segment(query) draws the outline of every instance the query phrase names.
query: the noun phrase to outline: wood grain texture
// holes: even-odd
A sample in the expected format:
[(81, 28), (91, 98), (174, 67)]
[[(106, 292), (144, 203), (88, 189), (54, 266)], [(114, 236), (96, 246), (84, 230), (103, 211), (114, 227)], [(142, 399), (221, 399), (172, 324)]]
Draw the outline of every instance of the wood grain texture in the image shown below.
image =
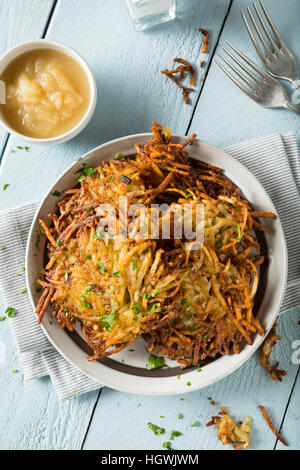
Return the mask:
[[(186, 106), (175, 84), (167, 80), (160, 72), (161, 68), (172, 67), (172, 59), (176, 56), (185, 58), (195, 64), (200, 64), (201, 35), (196, 30), (203, 23), (212, 32), (211, 47), (212, 51), (227, 10), (230, 0), (183, 0), (179, 2), (178, 19), (144, 33), (138, 33), (134, 31), (123, 0), (114, 0), (112, 8), (112, 2), (104, 0), (90, 0), (84, 3), (80, 0), (59, 1), (46, 38), (63, 41), (78, 50), (87, 60), (94, 72), (98, 88), (98, 102), (95, 114), (87, 127), (78, 137), (67, 143), (57, 146), (32, 146), (29, 153), (20, 152), (11, 155), (10, 150), (21, 143), (10, 137), (3, 161), (2, 170), (0, 174), (0, 188), (4, 184), (13, 182), (0, 202), (0, 208), (23, 204), (27, 201), (38, 200), (45, 194), (49, 186), (67, 166), (79, 156), (96, 146), (108, 140), (126, 135), (149, 131), (153, 119), (171, 127), (173, 132), (184, 133), (192, 116), (193, 106)], [(191, 97), (194, 104), (202, 82), (198, 80), (197, 92)], [(24, 191), (16, 191), (21, 186)]]
[[(22, 371), (19, 364), (17, 353), (7, 319), (0, 324), (0, 394), (2, 398), (0, 408), (0, 449), (80, 449), (90, 418), (91, 414), (98, 392), (92, 392), (63, 401), (58, 400), (49, 377), (33, 380), (27, 383), (23, 383)], [(4, 312), (5, 308), (1, 298), (0, 301), (0, 312)], [(19, 370), (15, 374), (14, 370)]]
[[(170, 126), (173, 132), (185, 133), (193, 113), (194, 104), (201, 90), (199, 82), (192, 106), (184, 106), (178, 90), (159, 73), (159, 69), (171, 66), (173, 57), (178, 55), (198, 64), (200, 59), (198, 38), (195, 41), (195, 29), (201, 25), (213, 33), (209, 51), (213, 51), (229, 5), (229, 0), (180, 0), (177, 20), (144, 33), (134, 32), (122, 0), (104, 0), (72, 0), (59, 0), (46, 37), (68, 43), (85, 56), (95, 72), (99, 93), (99, 99), (94, 117), (83, 133), (69, 143), (52, 147), (31, 147), (28, 153), (20, 150), (10, 153), (20, 143), (10, 136), (0, 173), (0, 192), (4, 183), (9, 183), (10, 187), (0, 195), (0, 209), (40, 199), (58, 175), (77, 157), (102, 142), (124, 135), (147, 131), (153, 119)], [(237, 420), (249, 414), (254, 418), (252, 449), (273, 449), (277, 441), (262, 418), (257, 406), (262, 403), (270, 412), (275, 425), (279, 426), (283, 418), (298, 369), (291, 361), (292, 343), (299, 338), (300, 309), (280, 317), (280, 329), (283, 339), (274, 353), (288, 373), (281, 384), (274, 383), (258, 365), (257, 354), (233, 374), (211, 387), (185, 395), (182, 402), (179, 396), (154, 398), (124, 394), (105, 388), (102, 392), (84, 444), (84, 449), (162, 449), (162, 442), (169, 440), (170, 432), (175, 429), (184, 433), (173, 441), (174, 449), (225, 449), (217, 440), (215, 428), (205, 428), (205, 424), (218, 408), (210, 404), (206, 397), (210, 396), (220, 405), (224, 405)], [(0, 394), (8, 398), (0, 404), (0, 448), (49, 449), (79, 449), (83, 441), (97, 396), (94, 392), (59, 403), (48, 378), (22, 384), (22, 373), (12, 373), (18, 366), (17, 352), (6, 321), (0, 323)], [(199, 137), (216, 145), (226, 145), (273, 131), (298, 130), (300, 118), (286, 112), (265, 110), (252, 103), (237, 90), (225, 76), (212, 64), (195, 113), (190, 131), (196, 131)], [(51, 2), (43, 0), (0, 0), (8, 6), (24, 3), (27, 13), (11, 10), (12, 20), (5, 26), (14, 38), (15, 29), (22, 27), (27, 34), (35, 34), (33, 24), (42, 31)], [(297, 0), (286, 0), (284, 6), (273, 0), (265, 0), (291, 49), (300, 55), (297, 33), (300, 5)], [(228, 38), (255, 59), (250, 41), (245, 34), (239, 11), (246, 1), (234, 0), (221, 37), (222, 46)], [(300, 447), (298, 428), (299, 416), (300, 380), (298, 376), (281, 431), (290, 444), (290, 449)], [(147, 427), (147, 421), (166, 427), (166, 434), (156, 437)], [(200, 427), (189, 427), (196, 420), (200, 421)], [(5, 308), (0, 297), (0, 312)], [(178, 413), (183, 413), (183, 420), (178, 419)], [(36, 8), (37, 2), (44, 8)]]
[[(111, 8), (111, 2), (90, 0), (84, 4), (78, 0), (71, 2), (58, 2), (47, 37), (65, 42), (73, 46), (87, 58), (96, 75), (99, 92), (99, 100), (95, 116), (86, 130), (75, 140), (65, 145), (53, 147), (31, 147), (28, 153), (21, 150), (11, 153), (20, 142), (10, 137), (1, 167), (0, 188), (7, 182), (11, 185), (0, 198), (0, 209), (40, 199), (51, 183), (74, 159), (94, 146), (112, 138), (148, 130), (152, 119), (168, 123), (171, 115), (178, 132), (184, 132), (192, 114), (193, 106), (185, 107), (176, 87), (172, 87), (158, 71), (162, 68), (172, 65), (172, 58), (177, 55), (193, 60), (199, 60), (200, 39), (194, 43), (194, 33), (190, 28), (196, 28), (198, 19), (202, 17), (206, 9), (211, 28), (216, 39), (229, 3), (229, 0), (218, 0), (216, 4), (210, 6), (209, 0), (202, 2), (201, 7), (193, 0), (192, 10), (188, 10), (186, 0), (174, 28), (169, 25), (141, 35), (134, 32), (122, 0), (114, 1), (115, 8)], [(3, 446), (18, 448), (56, 448), (75, 449), (82, 441), (97, 395), (92, 393), (85, 397), (74, 398), (71, 405), (58, 404), (48, 379), (32, 382), (23, 389), (13, 373), (7, 373), (7, 381), (11, 388), (10, 395), (20, 401), (25, 400), (23, 404), (28, 410), (24, 420), (24, 411), (19, 407), (12, 422), (6, 407), (2, 409), (3, 417), (1, 421), (8, 429)], [(43, 396), (40, 401), (30, 401), (30, 395), (25, 395), (28, 387)], [(14, 350), (14, 356), (16, 361), (16, 352), (12, 343), (3, 336), (3, 341), (6, 347)], [(30, 436), (29, 429), (39, 429), (40, 438)], [(197, 12), (197, 17), (186, 16), (187, 11)], [(174, 100), (176, 104), (176, 113), (172, 113)]]
[[(222, 445), (217, 439), (215, 427), (206, 428), (205, 424), (219, 411), (219, 406), (225, 406), (233, 417), (237, 420), (243, 419), (249, 414), (253, 419), (253, 427), (251, 449), (273, 449), (277, 439), (268, 428), (257, 406), (263, 404), (270, 412), (276, 426), (280, 425), (287, 401), (288, 396), (298, 367), (291, 362), (291, 343), (299, 336), (295, 327), (300, 316), (300, 310), (281, 315), (279, 322), (279, 331), (282, 335), (283, 339), (278, 345), (271, 360), (280, 359), (282, 368), (286, 369), (288, 373), (282, 383), (274, 382), (258, 364), (258, 352), (238, 370), (230, 376), (215, 384), (202, 390), (179, 396), (161, 397), (148, 397), (125, 394), (105, 388), (102, 392), (83, 449), (162, 449), (162, 442), (169, 440), (171, 430), (179, 430), (183, 435), (175, 439), (172, 445), (175, 449), (214, 449), (225, 450), (231, 448)], [(156, 436), (147, 428), (148, 421), (163, 427), (167, 430), (164, 435)], [(290, 445), (290, 449), (299, 444), (299, 435)], [(212, 397), (217, 404), (213, 407), (207, 397)], [(200, 423), (200, 427), (190, 427), (197, 419)], [(183, 420), (178, 419), (178, 413), (183, 413)]]
[[(27, 0), (1, 0), (0, 5), (0, 56), (2, 56), (6, 51), (20, 43), (27, 40), (37, 39), (41, 37), (50, 11), (53, 4), (54, 0), (31, 0), (30, 2)], [(3, 128), (0, 128), (0, 156), (1, 156), (4, 142), (6, 141), (7, 133)]]
[[(237, 87), (213, 61), (197, 107), (191, 127), (189, 132), (196, 132), (200, 138), (216, 145), (223, 146), (234, 144), (241, 141), (275, 132), (283, 133), (292, 130), (296, 131), (299, 142), (299, 133), (300, 117), (291, 112), (283, 110), (269, 110), (261, 107), (254, 102)], [(300, 75), (300, 63), (299, 26), (300, 4), (299, 0), (288, 0), (281, 2), (270, 0), (265, 0), (265, 4), (285, 41), (297, 59), (298, 69)], [(217, 52), (221, 52), (223, 47), (228, 45), (226, 41), (231, 42), (259, 65), (262, 65), (255, 51), (247, 32), (240, 13), (241, 9), (245, 10), (245, 6), (252, 3), (247, 0), (234, 0), (218, 45)], [(287, 90), (291, 89), (287, 85)]]

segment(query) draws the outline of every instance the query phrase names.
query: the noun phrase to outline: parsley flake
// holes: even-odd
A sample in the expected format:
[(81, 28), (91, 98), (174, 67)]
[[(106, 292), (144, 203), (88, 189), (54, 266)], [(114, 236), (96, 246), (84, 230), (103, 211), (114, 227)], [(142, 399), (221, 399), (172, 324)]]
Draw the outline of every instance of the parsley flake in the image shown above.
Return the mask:
[(152, 430), (155, 435), (157, 435), (164, 434), (165, 432), (165, 428), (160, 427), (150, 422), (147, 423), (150, 430)]
[(113, 326), (115, 315), (115, 310), (112, 310), (109, 315), (104, 314), (102, 315), (101, 324), (106, 330), (106, 331), (111, 332), (113, 328)]
[(163, 356), (158, 356), (151, 354), (150, 355), (148, 361), (146, 365), (146, 369), (148, 370), (152, 370), (159, 369), (166, 367), (165, 360)]

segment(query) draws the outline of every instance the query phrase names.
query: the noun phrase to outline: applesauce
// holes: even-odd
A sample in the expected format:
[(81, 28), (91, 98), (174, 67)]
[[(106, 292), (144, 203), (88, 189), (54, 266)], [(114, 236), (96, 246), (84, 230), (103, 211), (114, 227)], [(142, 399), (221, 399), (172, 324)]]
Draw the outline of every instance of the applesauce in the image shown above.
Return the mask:
[(80, 122), (87, 110), (90, 99), (90, 89), (87, 75), (79, 63), (71, 57), (64, 53), (53, 49), (37, 49), (25, 53), (19, 56), (8, 65), (0, 77), (6, 84), (6, 104), (0, 105), (1, 114), (10, 127), (21, 134), (35, 138), (46, 139), (64, 134), (73, 128)]

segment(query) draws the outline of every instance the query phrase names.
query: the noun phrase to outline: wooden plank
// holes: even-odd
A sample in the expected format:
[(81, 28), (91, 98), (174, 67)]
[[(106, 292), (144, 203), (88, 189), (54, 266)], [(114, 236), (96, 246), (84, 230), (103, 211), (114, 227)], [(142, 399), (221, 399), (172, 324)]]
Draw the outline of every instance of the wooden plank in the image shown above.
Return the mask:
[[(267, 110), (253, 102), (232, 83), (213, 61), (190, 127), (189, 132), (196, 132), (200, 138), (218, 146), (225, 146), (241, 141), (275, 132), (284, 133), (294, 129), (299, 142), (299, 116), (282, 110)], [(273, 1), (265, 0), (266, 5), (274, 21), (287, 44), (295, 55), (298, 65), (298, 74), (300, 74), (300, 59), (298, 29), (298, 20), (300, 9), (300, 3), (296, 0), (289, 0), (283, 4), (276, 1), (276, 9)], [(249, 2), (245, 0), (234, 0), (219, 42), (217, 52), (221, 51), (223, 47), (227, 45), (227, 41), (231, 42), (258, 64), (263, 66), (257, 56), (251, 41), (247, 33), (240, 14), (240, 10), (244, 9)], [(290, 393), (286, 389), (286, 397), (276, 398), (280, 403), (281, 415), (276, 416), (276, 425), (280, 424), (285, 409), (284, 405)], [(293, 431), (295, 421), (292, 411), (286, 415), (283, 429)], [(297, 448), (297, 438), (292, 436), (289, 431), (289, 438), (292, 448)], [(292, 387), (297, 368), (292, 366), (290, 384)], [(290, 96), (293, 89), (287, 86), (287, 90)]]
[[(293, 113), (283, 110), (269, 110), (261, 107), (251, 100), (241, 91), (235, 85), (213, 61), (197, 107), (191, 127), (189, 132), (196, 132), (199, 138), (211, 143), (222, 147), (252, 138), (276, 132), (283, 133), (292, 130), (296, 132), (299, 140), (299, 126), (300, 118)], [(271, 0), (265, 0), (265, 4), (269, 11), (282, 36), (297, 59), (298, 73), (300, 77), (300, 67), (299, 26), (300, 4), (299, 0), (288, 0), (284, 2), (275, 2)], [(243, 7), (244, 11), (250, 0), (234, 0), (223, 31), (217, 51), (221, 53), (222, 47), (227, 46), (227, 41), (231, 42), (259, 65), (261, 64), (246, 30), (240, 12)]]
[[(162, 443), (168, 441), (172, 430), (178, 430), (184, 434), (172, 442), (173, 449), (213, 449), (229, 449), (231, 446), (225, 447), (218, 441), (215, 427), (206, 428), (205, 424), (209, 421), (211, 416), (216, 415), (221, 405), (226, 407), (232, 416), (237, 420), (243, 419), (249, 414), (253, 419), (253, 427), (251, 449), (274, 449), (276, 438), (267, 426), (261, 415), (258, 405), (264, 405), (270, 412), (276, 426), (280, 425), (297, 367), (291, 361), (291, 344), (299, 335), (295, 327), (300, 315), (300, 310), (282, 315), (279, 320), (279, 331), (282, 335), (283, 339), (276, 347), (272, 361), (280, 358), (282, 368), (287, 370), (288, 374), (281, 383), (274, 382), (258, 364), (259, 357), (258, 352), (238, 370), (218, 383), (202, 390), (179, 396), (159, 397), (148, 397), (125, 394), (105, 388), (102, 393), (93, 417), (83, 449), (162, 449)], [(166, 433), (156, 437), (147, 427), (149, 421), (166, 429)], [(293, 449), (297, 444), (296, 440), (291, 440), (289, 449)], [(211, 397), (217, 403), (214, 407), (207, 398)], [(196, 421), (200, 422), (200, 427), (190, 427)], [(179, 413), (183, 413), (183, 420), (178, 419)]]
[[(276, 450), (287, 450), (291, 449), (300, 450), (299, 420), (300, 387), (300, 365), (299, 367), (295, 385), (294, 386), (286, 412), (286, 415), (281, 429), (281, 433), (284, 437), (288, 443), (289, 447), (285, 447), (279, 440), (276, 446)], [(300, 327), (298, 323), (298, 329), (296, 326), (295, 328), (298, 333), (296, 334), (297, 339), (292, 342), (292, 362), (296, 365), (300, 364)], [(297, 312), (295, 312), (295, 320), (297, 324)], [(299, 322), (300, 314), (298, 310), (298, 320)]]
[[(48, 38), (62, 41), (74, 47), (87, 59), (95, 74), (99, 93), (98, 102), (94, 117), (82, 134), (68, 143), (57, 146), (32, 146), (29, 152), (18, 152), (12, 155), (9, 151), (21, 142), (10, 139), (3, 160), (3, 168), (0, 178), (0, 187), (7, 183), (12, 185), (6, 190), (5, 199), (0, 199), (0, 207), (8, 207), (39, 199), (44, 195), (48, 187), (68, 165), (85, 152), (105, 141), (125, 135), (149, 131), (153, 119), (172, 127), (173, 132), (184, 133), (191, 118), (193, 107), (185, 105), (176, 86), (159, 73), (161, 69), (172, 66), (172, 60), (176, 55), (199, 65), (201, 44), (201, 35), (196, 30), (201, 24), (212, 30), (211, 51), (215, 43), (229, 4), (229, 0), (220, 0), (212, 2), (208, 0), (196, 1), (184, 0), (179, 3), (178, 19), (144, 33), (135, 32), (125, 6), (124, 0), (116, 0), (112, 3), (102, 0), (92, 0), (84, 3), (80, 0), (70, 2), (58, 2), (54, 19), (47, 34)], [(202, 84), (198, 81), (197, 92), (191, 97), (194, 104)]]
[[(59, 2), (47, 37), (65, 42), (74, 47), (86, 57), (95, 72), (99, 90), (99, 100), (95, 116), (83, 134), (70, 143), (54, 147), (31, 147), (29, 153), (20, 150), (13, 154), (9, 151), (22, 143), (10, 137), (3, 161), (0, 188), (6, 183), (11, 183), (4, 196), (0, 198), (0, 208), (9, 207), (41, 198), (53, 180), (79, 155), (106, 140), (126, 134), (148, 131), (152, 118), (171, 125), (177, 132), (184, 132), (190, 119), (193, 107), (184, 106), (177, 89), (158, 73), (160, 69), (171, 65), (173, 56), (178, 55), (195, 62), (199, 61), (199, 35), (195, 33), (200, 17), (207, 16), (207, 24), (214, 31), (213, 40), (215, 42), (230, 0), (219, 0), (213, 5), (207, 0), (196, 2), (190, 8), (190, 1), (181, 2), (179, 13), (183, 19), (144, 34), (134, 32), (122, 0), (115, 0), (113, 9), (110, 2), (95, 0), (84, 2), (77, 0), (72, 2)], [(48, 379), (36, 380), (24, 386), (20, 374), (14, 374), (9, 371), (18, 367), (15, 348), (10, 338), (7, 324), (1, 324), (0, 337), (7, 351), (6, 357), (10, 359), (10, 363), (2, 364), (5, 392), (11, 399), (0, 409), (0, 424), (1, 446), (12, 448), (57, 448), (71, 449), (80, 448), (98, 392), (58, 403)], [(10, 411), (14, 403), (19, 404), (12, 417)]]
[[(0, 57), (8, 50), (23, 41), (40, 38), (43, 32), (50, 11), (55, 0), (33, 0), (29, 3), (28, 0), (1, 0), (1, 4), (0, 27), (1, 31), (0, 40)], [(7, 135), (6, 131), (2, 128), (0, 128), (0, 156), (1, 156), (3, 148)]]
[[(7, 319), (0, 324), (0, 394), (3, 398), (0, 407), (0, 449), (80, 449), (90, 418), (93, 405), (98, 395), (97, 391), (59, 402), (50, 380), (48, 377), (24, 383), (16, 349)], [(2, 316), (5, 309), (1, 296), (0, 299), (0, 311)], [(17, 373), (11, 372), (18, 369)]]

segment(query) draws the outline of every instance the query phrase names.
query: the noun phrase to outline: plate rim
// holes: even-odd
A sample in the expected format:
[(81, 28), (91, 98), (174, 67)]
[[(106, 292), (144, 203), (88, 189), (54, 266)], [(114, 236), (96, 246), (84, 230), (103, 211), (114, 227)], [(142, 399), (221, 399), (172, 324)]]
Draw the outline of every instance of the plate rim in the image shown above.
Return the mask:
[[(163, 390), (163, 386), (157, 390), (151, 390), (149, 381), (154, 382), (166, 380), (164, 377), (142, 377), (134, 376), (139, 384), (140, 380), (147, 385), (140, 390), (137, 390), (127, 385), (124, 379), (128, 374), (118, 371), (114, 372), (123, 376), (117, 384), (112, 380), (100, 372), (101, 378), (91, 370), (86, 367), (78, 365), (75, 359), (57, 345), (48, 325), (46, 326), (44, 322), (40, 325), (44, 333), (59, 354), (78, 370), (86, 375), (90, 378), (99, 383), (99, 387), (104, 385), (123, 392), (141, 395), (163, 396), (180, 394), (195, 391), (213, 384), (224, 378), (234, 372), (244, 364), (254, 353), (259, 347), (275, 322), (280, 310), (283, 300), (287, 282), (288, 266), (288, 258), (287, 247), (282, 225), (275, 207), (269, 195), (253, 173), (249, 170), (240, 162), (224, 150), (204, 141), (198, 138), (194, 141), (208, 150), (221, 154), (238, 169), (249, 174), (255, 179), (256, 183), (260, 188), (260, 192), (268, 202), (269, 207), (276, 213), (277, 217), (276, 221), (279, 238), (283, 254), (280, 293), (273, 315), (273, 319), (269, 324), (263, 337), (256, 335), (252, 345), (248, 345), (244, 347), (240, 354), (233, 356), (229, 355), (218, 358), (214, 362), (219, 364), (233, 357), (238, 357), (237, 364), (215, 375), (214, 378), (207, 378), (204, 382), (189, 386), (182, 386), (182, 382), (175, 377), (176, 382), (173, 385), (171, 379), (171, 389)], [(26, 270), (26, 277), (27, 289), (33, 310), (33, 314), (36, 320), (35, 310), (36, 306), (33, 296), (32, 278), (30, 280), (30, 259), (35, 232), (41, 210), (55, 188), (65, 177), (81, 163), (98, 152), (111, 146), (129, 140), (128, 147), (130, 143), (134, 144), (134, 139), (139, 140), (143, 139), (147, 142), (152, 133), (141, 133), (121, 137), (108, 141), (90, 150), (76, 160), (63, 171), (47, 191), (41, 201), (32, 221), (27, 241), (25, 262)], [(172, 140), (186, 140), (186, 136), (176, 134), (172, 135)], [(96, 363), (100, 365), (99, 370), (104, 367), (111, 371), (109, 367), (103, 365), (98, 362)], [(190, 374), (196, 373), (194, 372), (184, 374), (184, 378), (188, 379)], [(99, 163), (105, 160), (105, 158), (99, 158)], [(86, 360), (86, 366), (91, 363)], [(167, 379), (174, 378), (173, 376)]]

